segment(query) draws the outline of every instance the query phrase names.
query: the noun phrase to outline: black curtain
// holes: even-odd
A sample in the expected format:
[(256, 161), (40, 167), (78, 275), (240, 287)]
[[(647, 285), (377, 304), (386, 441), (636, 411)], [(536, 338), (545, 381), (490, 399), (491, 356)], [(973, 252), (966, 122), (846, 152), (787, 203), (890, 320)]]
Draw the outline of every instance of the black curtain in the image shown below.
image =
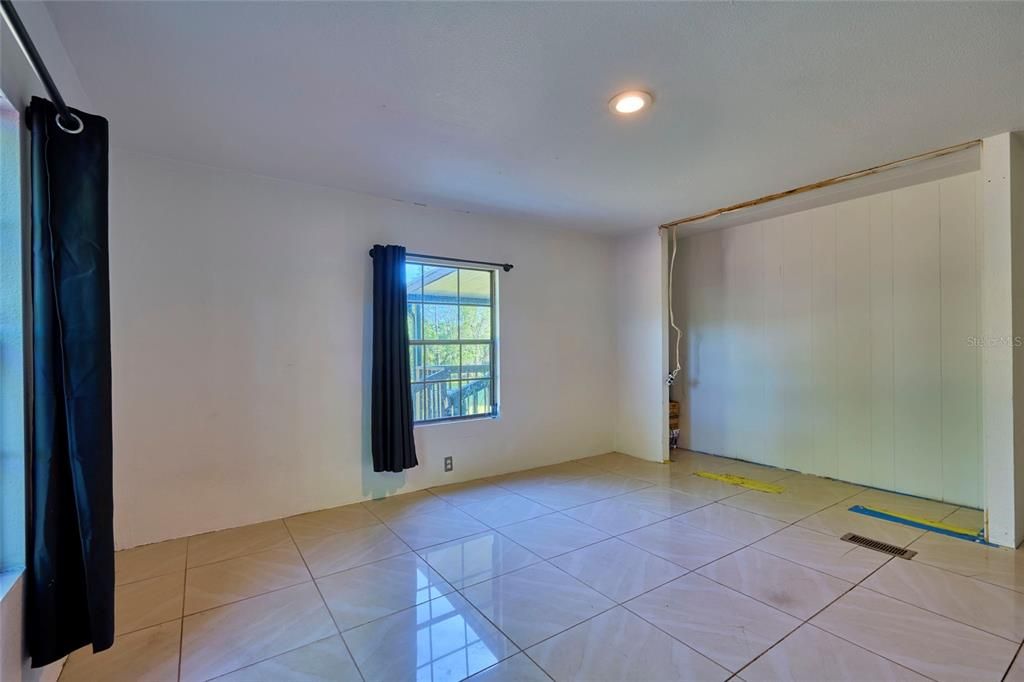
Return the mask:
[(108, 264), (108, 121), (73, 110), (84, 126), (76, 135), (57, 127), (55, 106), (35, 97), (27, 113), (31, 134), (32, 319), (33, 398), (28, 479), (27, 643), (34, 667), (45, 665), (89, 643), (96, 652), (112, 646), (114, 635), (114, 561), (113, 542), (111, 380)]
[(400, 472), (418, 465), (413, 434), (413, 418), (410, 379), (410, 361), (407, 319), (407, 296), (405, 276), (406, 251), (404, 247), (375, 245), (371, 253), (373, 260), (373, 312), (371, 430), (372, 454), (374, 471)]

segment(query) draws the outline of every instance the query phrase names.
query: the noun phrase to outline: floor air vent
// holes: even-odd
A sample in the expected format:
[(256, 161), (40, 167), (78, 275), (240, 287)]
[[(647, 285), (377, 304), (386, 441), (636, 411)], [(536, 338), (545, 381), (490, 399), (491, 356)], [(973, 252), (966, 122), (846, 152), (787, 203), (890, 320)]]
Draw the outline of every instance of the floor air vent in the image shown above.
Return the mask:
[(889, 554), (904, 559), (910, 559), (916, 555), (916, 551), (907, 549), (891, 544), (862, 536), (852, 533), (847, 533), (841, 537), (841, 540), (856, 544), (877, 551)]

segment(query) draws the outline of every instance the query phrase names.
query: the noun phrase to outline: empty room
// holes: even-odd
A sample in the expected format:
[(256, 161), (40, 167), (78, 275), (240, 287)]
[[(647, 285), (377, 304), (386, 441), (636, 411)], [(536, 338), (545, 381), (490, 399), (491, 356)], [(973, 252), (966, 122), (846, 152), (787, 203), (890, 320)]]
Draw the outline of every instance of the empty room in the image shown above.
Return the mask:
[(0, 682), (514, 682), (878, 682), (897, 680), (1024, 682), (1024, 401), (1024, 249), (1024, 2), (457, 2), (0, 0)]

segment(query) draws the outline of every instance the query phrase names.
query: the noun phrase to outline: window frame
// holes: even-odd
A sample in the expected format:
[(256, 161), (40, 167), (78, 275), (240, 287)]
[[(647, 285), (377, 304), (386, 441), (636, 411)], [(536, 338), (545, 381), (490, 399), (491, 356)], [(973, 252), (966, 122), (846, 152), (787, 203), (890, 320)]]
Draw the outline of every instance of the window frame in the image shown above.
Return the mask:
[[(409, 343), (410, 350), (418, 346), (424, 348), (431, 346), (459, 346), (459, 370), (460, 410), (462, 384), (465, 380), (461, 377), (462, 363), (462, 346), (471, 345), (489, 345), (490, 410), (484, 413), (450, 416), (433, 419), (415, 420), (415, 405), (413, 411), (413, 426), (418, 427), (455, 422), (486, 419), (497, 419), (500, 415), (499, 382), (498, 294), (498, 269), (490, 266), (470, 264), (438, 258), (415, 256), (407, 256), (405, 265), (436, 266), (450, 268), (456, 271), (470, 270), (489, 274), (490, 292), (490, 305), (456, 303), (455, 307), (459, 309), (464, 305), (490, 308), (490, 339), (461, 339), (461, 310), (456, 324), (458, 339), (443, 340), (422, 338), (414, 339), (410, 334)], [(410, 362), (410, 376), (409, 387), (411, 392), (414, 385), (444, 384), (449, 383), (451, 379), (443, 381), (416, 381), (412, 375), (412, 366)], [(426, 306), (425, 297), (422, 305)]]

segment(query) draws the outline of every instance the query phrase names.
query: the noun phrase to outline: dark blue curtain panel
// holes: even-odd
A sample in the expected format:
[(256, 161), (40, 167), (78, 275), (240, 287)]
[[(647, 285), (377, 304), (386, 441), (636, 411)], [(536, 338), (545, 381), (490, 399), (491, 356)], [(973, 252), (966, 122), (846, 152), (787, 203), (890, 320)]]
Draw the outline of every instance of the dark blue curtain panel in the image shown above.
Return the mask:
[(373, 307), (371, 436), (373, 467), (376, 472), (399, 472), (418, 465), (413, 434), (413, 417), (410, 378), (410, 360), (407, 315), (407, 294), (405, 276), (406, 248), (393, 245), (375, 245), (371, 252), (373, 263)]
[(114, 583), (110, 326), (108, 262), (108, 121), (73, 109), (84, 127), (74, 135), (57, 126), (55, 107), (48, 101), (34, 97), (27, 113), (31, 134), (32, 341), (32, 415), (27, 487), (28, 523), (27, 552), (27, 643), (33, 667), (44, 666), (89, 643), (96, 652), (110, 647), (114, 638)]

